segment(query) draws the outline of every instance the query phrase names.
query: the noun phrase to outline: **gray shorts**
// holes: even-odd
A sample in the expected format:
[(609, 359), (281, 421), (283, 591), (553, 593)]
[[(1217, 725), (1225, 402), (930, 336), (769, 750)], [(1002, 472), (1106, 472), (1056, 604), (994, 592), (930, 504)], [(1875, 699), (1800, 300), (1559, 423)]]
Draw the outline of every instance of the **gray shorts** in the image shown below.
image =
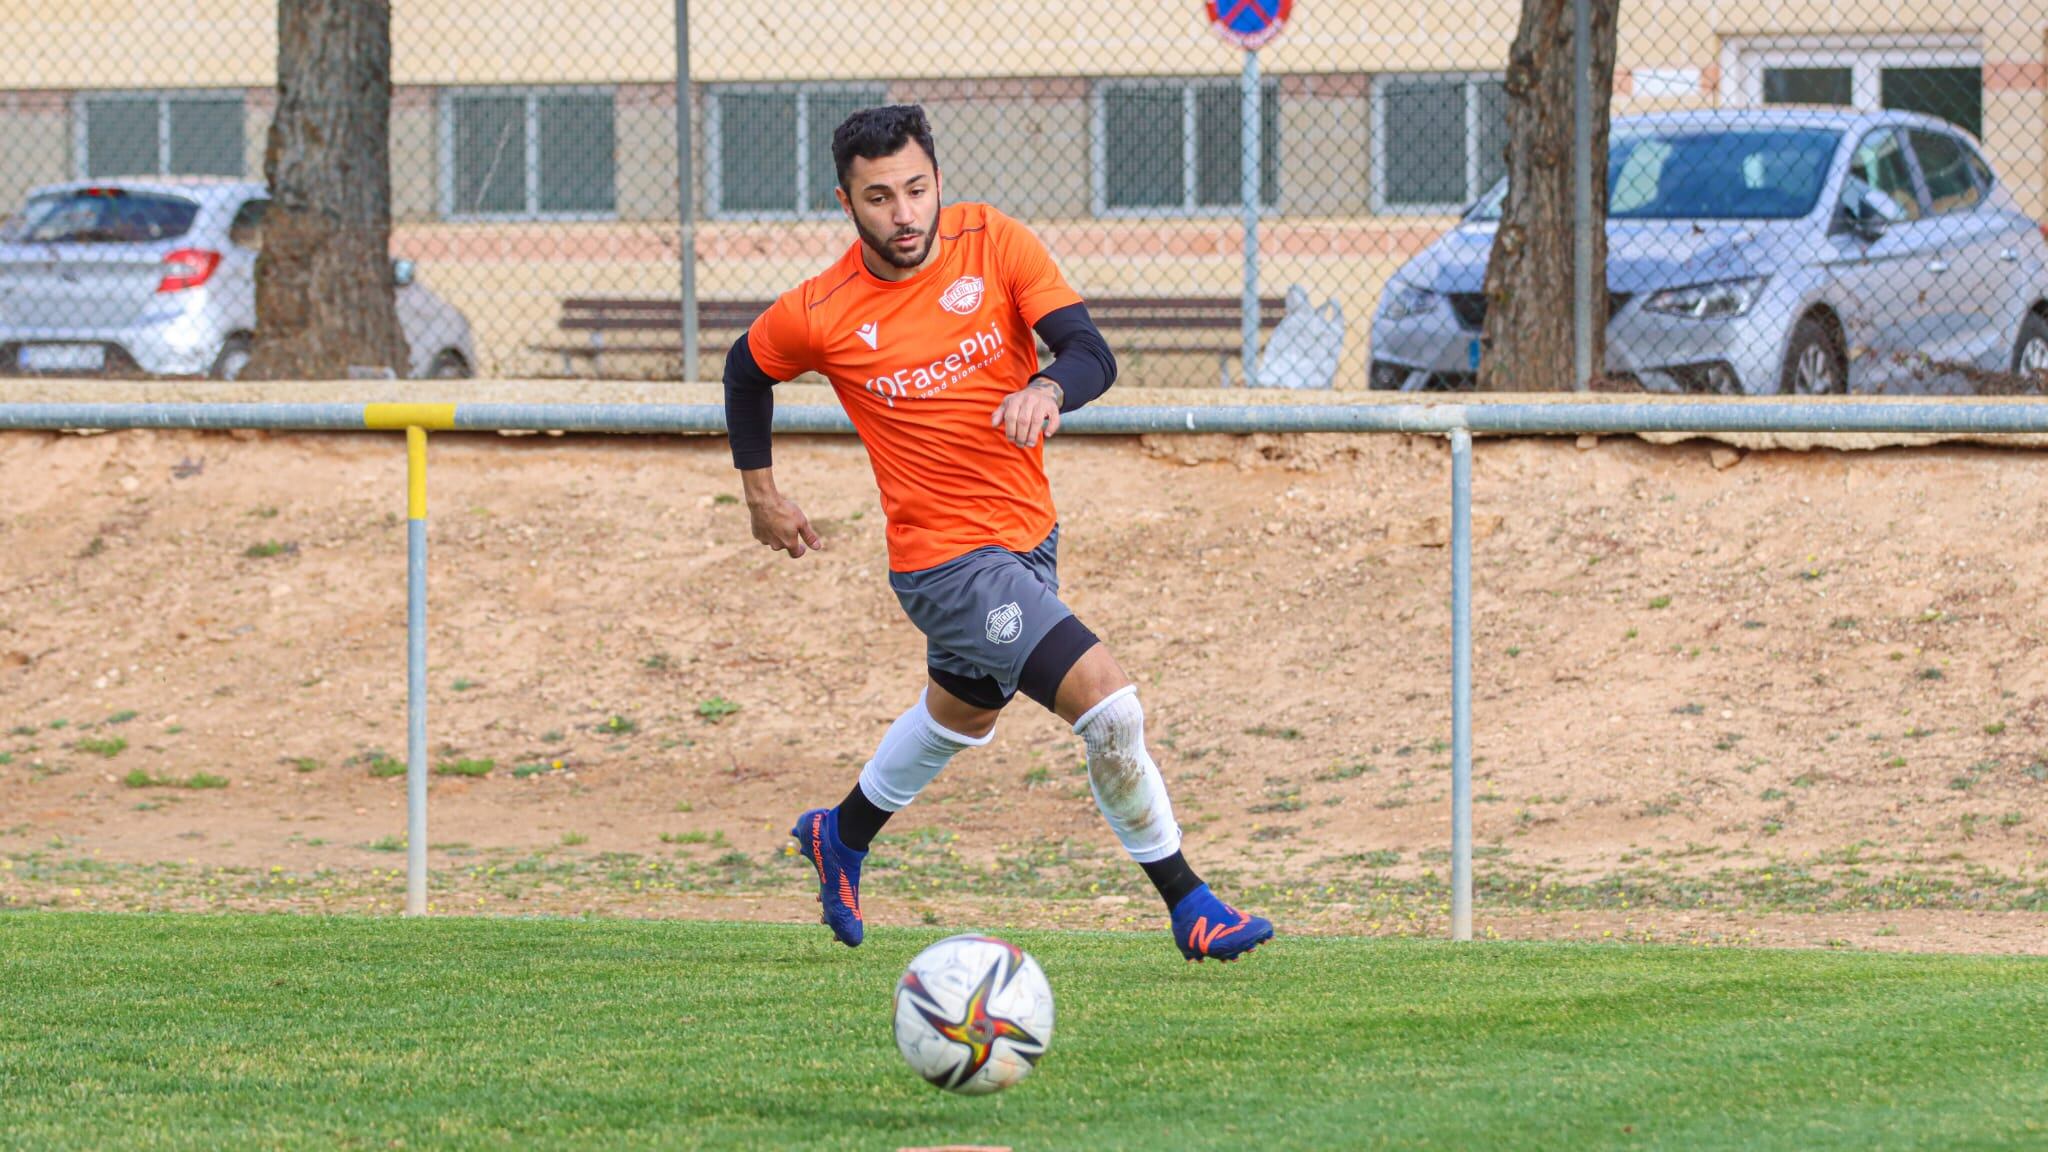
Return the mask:
[(1057, 558), (1058, 526), (1030, 552), (1016, 552), (993, 546), (978, 549), (935, 567), (914, 572), (890, 574), (890, 583), (909, 619), (927, 636), (930, 667), (970, 680), (986, 677), (995, 680), (1004, 698), (1016, 692), (1025, 662), (1048, 632), (1074, 613), (1058, 598)]

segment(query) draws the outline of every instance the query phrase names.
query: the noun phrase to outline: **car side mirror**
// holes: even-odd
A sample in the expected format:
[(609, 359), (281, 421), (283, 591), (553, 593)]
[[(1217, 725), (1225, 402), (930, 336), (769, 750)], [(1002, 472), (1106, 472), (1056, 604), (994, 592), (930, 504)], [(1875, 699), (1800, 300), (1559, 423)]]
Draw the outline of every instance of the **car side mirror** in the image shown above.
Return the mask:
[(416, 267), (413, 261), (403, 258), (392, 260), (392, 280), (395, 287), (404, 288), (411, 286), (415, 282)]
[(1890, 227), (1906, 220), (1906, 213), (1894, 198), (1880, 190), (1865, 187), (1850, 205), (1850, 223), (1857, 236), (1869, 242), (1882, 237)]

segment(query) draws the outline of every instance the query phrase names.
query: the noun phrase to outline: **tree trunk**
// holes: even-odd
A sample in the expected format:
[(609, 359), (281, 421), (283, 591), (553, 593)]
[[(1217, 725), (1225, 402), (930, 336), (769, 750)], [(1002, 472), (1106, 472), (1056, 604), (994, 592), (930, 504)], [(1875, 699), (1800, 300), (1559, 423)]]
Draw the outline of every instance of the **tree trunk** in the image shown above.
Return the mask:
[(391, 94), (389, 0), (278, 0), (278, 107), (266, 147), (265, 172), (272, 194), (256, 271), (258, 333), (245, 377), (263, 379), (325, 379), (406, 374), (407, 346), (395, 312), (395, 290), (389, 253), (390, 215), (389, 121)]
[[(1511, 48), (1505, 84), (1508, 99), (1507, 194), (1485, 278), (1486, 313), (1479, 388), (1486, 391), (1572, 390), (1574, 382), (1573, 293), (1575, 196), (1573, 154), (1573, 0), (1522, 0), (1521, 20)], [(1604, 362), (1607, 303), (1605, 235), (1608, 126), (1616, 51), (1616, 0), (1586, 0), (1590, 8), (1591, 46), (1593, 233), (1593, 370), (1600, 376)]]

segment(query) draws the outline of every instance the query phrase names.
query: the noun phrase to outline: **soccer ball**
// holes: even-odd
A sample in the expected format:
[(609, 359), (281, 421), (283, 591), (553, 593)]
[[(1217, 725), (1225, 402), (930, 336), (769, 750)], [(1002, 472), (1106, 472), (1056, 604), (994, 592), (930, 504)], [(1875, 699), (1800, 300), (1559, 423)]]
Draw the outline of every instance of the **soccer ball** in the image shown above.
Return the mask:
[(899, 982), (894, 996), (894, 1034), (900, 1051), (913, 1070), (936, 1087), (968, 1095), (992, 1094), (1024, 1079), (1047, 1049), (1055, 1023), (1052, 992), (1039, 964), (1012, 943), (988, 936), (960, 935), (929, 945), (912, 961)]

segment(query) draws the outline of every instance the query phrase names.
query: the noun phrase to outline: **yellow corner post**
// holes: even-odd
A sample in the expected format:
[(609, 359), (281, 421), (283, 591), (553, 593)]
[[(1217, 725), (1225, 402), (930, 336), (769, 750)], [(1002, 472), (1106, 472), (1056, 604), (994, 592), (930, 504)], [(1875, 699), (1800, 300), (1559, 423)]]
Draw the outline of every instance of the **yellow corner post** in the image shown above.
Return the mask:
[(407, 427), (408, 487), (408, 517), (412, 520), (425, 520), (427, 516), (426, 483), (426, 462), (427, 432), (425, 428), (415, 425)]
[(407, 915), (424, 915), (427, 911), (427, 770), (426, 517), (426, 476), (428, 429), (453, 429), (455, 405), (399, 404), (367, 404), (364, 423), (371, 429), (394, 430), (403, 427), (407, 438), (408, 486), (408, 572), (407, 653), (408, 675), (407, 867)]

